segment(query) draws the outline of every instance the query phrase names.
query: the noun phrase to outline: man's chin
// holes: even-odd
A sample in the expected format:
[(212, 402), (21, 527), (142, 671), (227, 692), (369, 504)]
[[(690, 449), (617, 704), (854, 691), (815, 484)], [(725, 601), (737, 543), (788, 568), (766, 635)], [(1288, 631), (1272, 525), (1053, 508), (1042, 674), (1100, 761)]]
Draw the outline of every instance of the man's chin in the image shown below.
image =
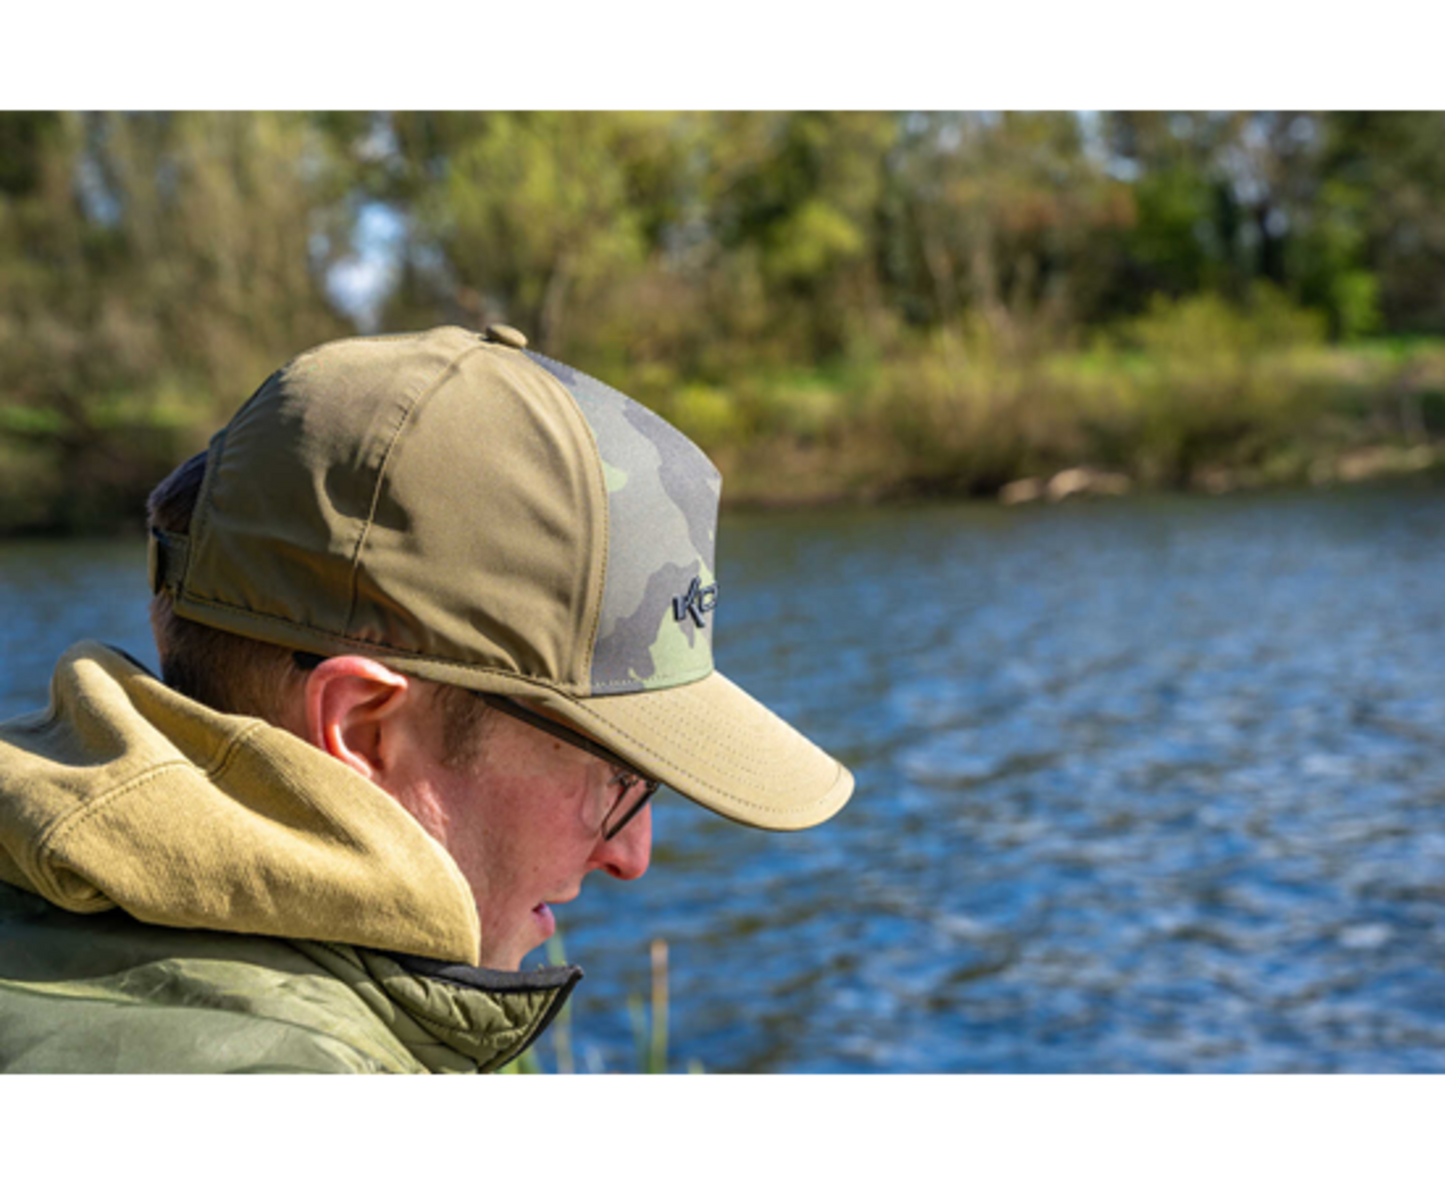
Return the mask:
[(512, 937), (495, 946), (482, 948), (478, 967), (510, 972), (519, 971), (523, 960), (527, 954), (543, 946), (556, 931), (556, 920), (549, 906), (543, 902), (530, 911), (520, 930), (515, 932)]

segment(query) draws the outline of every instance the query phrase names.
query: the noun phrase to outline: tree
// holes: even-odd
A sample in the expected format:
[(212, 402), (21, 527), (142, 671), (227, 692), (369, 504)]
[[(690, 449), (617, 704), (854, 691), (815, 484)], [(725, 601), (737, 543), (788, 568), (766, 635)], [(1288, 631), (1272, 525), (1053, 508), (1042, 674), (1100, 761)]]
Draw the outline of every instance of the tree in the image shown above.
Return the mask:
[(144, 491), (187, 447), (196, 447), (260, 381), (276, 360), (343, 329), (322, 295), (317, 241), (327, 228), (333, 178), (325, 141), (300, 117), (272, 115), (0, 116), (0, 141), (23, 148), (7, 165), (0, 201), (0, 440), (7, 453), (6, 472), (19, 488), (0, 489), (12, 526), (70, 524), (136, 512)]

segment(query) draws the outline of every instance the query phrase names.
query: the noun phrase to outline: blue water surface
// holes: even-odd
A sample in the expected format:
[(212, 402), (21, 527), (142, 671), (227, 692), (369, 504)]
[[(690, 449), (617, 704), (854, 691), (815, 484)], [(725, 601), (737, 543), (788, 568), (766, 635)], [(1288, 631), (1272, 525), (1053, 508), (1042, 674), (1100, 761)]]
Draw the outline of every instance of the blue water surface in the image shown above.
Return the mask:
[[(857, 797), (832, 823), (800, 834), (769, 834), (730, 824), (672, 795), (658, 797), (653, 870), (635, 884), (591, 878), (580, 900), (558, 911), (568, 955), (589, 971), (572, 1007), (571, 1054), (578, 1070), (632, 1070), (637, 1060), (629, 998), (648, 994), (650, 941), (668, 944), (671, 1064), (721, 1072), (1435, 1071), (1445, 1068), (1445, 532), (1441, 489), (1425, 486), (1203, 498), (1164, 498), (1022, 509), (940, 506), (725, 518), (721, 532), (718, 667), (849, 764), (858, 776)], [(141, 543), (22, 543), (0, 545), (0, 714), (41, 707), (54, 658), (80, 635), (110, 640), (151, 664)]]

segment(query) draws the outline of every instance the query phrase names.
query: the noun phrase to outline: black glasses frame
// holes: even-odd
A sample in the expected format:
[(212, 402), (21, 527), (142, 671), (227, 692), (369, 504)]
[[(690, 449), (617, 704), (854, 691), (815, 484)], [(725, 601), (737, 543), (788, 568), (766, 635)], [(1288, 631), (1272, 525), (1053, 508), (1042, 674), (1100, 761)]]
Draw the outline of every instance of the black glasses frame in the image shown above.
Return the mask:
[[(566, 726), (522, 705), (512, 698), (477, 690), (470, 691), (490, 706), (579, 749), (605, 761), (641, 782), (644, 787), (641, 795), (619, 820), (609, 826), (604, 816), (603, 840), (611, 841), (642, 810), (661, 787), (661, 782), (647, 776), (605, 747)], [(321, 655), (296, 650), (292, 655), (296, 668), (306, 671), (313, 670), (327, 658)]]
[(661, 787), (660, 782), (644, 774), (608, 749), (574, 730), (507, 697), (477, 690), (470, 691), (491, 707), (596, 757), (637, 778), (643, 785), (643, 790), (637, 801), (615, 822), (609, 825), (606, 816), (603, 822), (603, 838), (610, 842), (639, 814)]

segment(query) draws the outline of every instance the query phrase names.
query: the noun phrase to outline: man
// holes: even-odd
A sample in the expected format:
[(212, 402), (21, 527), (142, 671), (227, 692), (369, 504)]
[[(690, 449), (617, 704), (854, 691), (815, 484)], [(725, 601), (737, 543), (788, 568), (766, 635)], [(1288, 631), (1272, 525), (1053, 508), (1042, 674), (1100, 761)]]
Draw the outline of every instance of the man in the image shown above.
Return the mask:
[(405, 1072), (496, 1069), (522, 1052), (557, 1012), (581, 973), (567, 966), (520, 972), (521, 958), (553, 932), (552, 906), (574, 898), (592, 870), (631, 880), (648, 869), (652, 794), (661, 783), (743, 824), (784, 831), (822, 823), (853, 791), (848, 771), (713, 670), (711, 639), (719, 593), (713, 569), (719, 475), (698, 449), (661, 419), (607, 386), (526, 349), (520, 332), (498, 326), (334, 342), (303, 354), (270, 378), (200, 455), (173, 473), (150, 499), (152, 612), (163, 682), (121, 653), (90, 642), (67, 651), (53, 678), (50, 709), (0, 726), (0, 1065), (16, 1071), (275, 1070)]

